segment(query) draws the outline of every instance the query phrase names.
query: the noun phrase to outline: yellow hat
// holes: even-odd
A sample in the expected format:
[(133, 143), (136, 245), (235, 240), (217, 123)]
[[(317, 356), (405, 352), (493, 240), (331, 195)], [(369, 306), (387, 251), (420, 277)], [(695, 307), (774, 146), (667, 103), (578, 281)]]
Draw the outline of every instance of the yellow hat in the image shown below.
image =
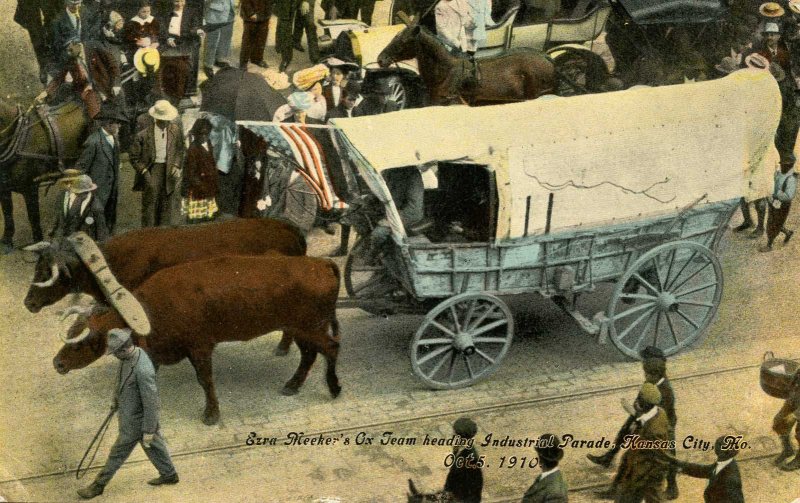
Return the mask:
[(775, 2), (767, 2), (760, 5), (759, 11), (762, 16), (769, 17), (779, 17), (784, 15), (785, 11), (779, 3)]
[(329, 68), (323, 64), (319, 64), (312, 67), (297, 71), (293, 74), (292, 81), (295, 86), (302, 91), (306, 91), (310, 89), (318, 82), (326, 78), (330, 73)]
[(655, 384), (650, 383), (646, 382), (642, 386), (640, 390), (639, 397), (645, 402), (651, 405), (659, 405), (661, 402), (661, 394), (659, 390)]
[(134, 67), (138, 70), (141, 75), (146, 76), (148, 73), (148, 67), (152, 67), (152, 71), (155, 73), (160, 67), (160, 56), (157, 49), (148, 47), (148, 48), (139, 48), (134, 55)]

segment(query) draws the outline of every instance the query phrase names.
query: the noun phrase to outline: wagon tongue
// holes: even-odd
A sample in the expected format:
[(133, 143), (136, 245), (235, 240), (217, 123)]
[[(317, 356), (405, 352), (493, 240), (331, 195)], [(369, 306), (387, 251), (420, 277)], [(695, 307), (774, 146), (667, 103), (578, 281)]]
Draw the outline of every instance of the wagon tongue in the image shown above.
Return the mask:
[(83, 262), (96, 278), (101, 289), (109, 302), (119, 313), (131, 329), (137, 334), (143, 336), (149, 335), (151, 330), (150, 323), (142, 306), (130, 292), (119, 284), (111, 272), (103, 255), (96, 243), (86, 233), (80, 232), (67, 238)]

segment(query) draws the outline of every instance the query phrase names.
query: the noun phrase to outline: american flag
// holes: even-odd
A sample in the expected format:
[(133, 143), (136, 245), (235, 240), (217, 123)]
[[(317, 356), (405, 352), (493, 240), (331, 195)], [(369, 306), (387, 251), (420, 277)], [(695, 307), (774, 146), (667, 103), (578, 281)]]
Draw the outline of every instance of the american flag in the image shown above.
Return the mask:
[(293, 160), (297, 168), (296, 172), (302, 177), (315, 193), (322, 209), (326, 210), (347, 208), (347, 204), (339, 198), (333, 188), (329, 171), (330, 167), (326, 153), (320, 142), (321, 135), (329, 135), (329, 127), (317, 127), (313, 128), (297, 123), (239, 123), (244, 127), (263, 138), (274, 152), (278, 154)]

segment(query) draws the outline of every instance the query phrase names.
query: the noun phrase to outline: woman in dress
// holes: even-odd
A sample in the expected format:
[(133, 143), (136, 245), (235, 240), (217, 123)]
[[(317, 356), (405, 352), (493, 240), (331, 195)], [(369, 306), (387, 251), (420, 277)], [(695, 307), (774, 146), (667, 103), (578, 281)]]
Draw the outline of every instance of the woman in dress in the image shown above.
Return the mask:
[(158, 48), (159, 44), (160, 28), (159, 21), (152, 16), (151, 0), (142, 0), (139, 4), (139, 8), (136, 16), (132, 17), (125, 25), (123, 29), (123, 39), (127, 45), (127, 49), (132, 53), (141, 48)]
[(218, 211), (216, 199), (218, 191), (217, 168), (209, 138), (212, 126), (208, 119), (201, 118), (196, 121), (190, 133), (191, 143), (188, 149), (185, 164), (181, 192), (182, 198), (181, 213), (187, 216), (188, 223), (192, 224), (210, 221), (214, 219)]

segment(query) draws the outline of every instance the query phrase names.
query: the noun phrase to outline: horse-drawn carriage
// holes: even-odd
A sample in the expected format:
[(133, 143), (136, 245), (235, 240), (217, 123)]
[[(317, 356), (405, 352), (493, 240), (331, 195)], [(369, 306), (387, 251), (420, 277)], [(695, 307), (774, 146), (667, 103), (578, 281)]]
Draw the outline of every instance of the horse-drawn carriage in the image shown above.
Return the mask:
[[(334, 120), (332, 133), (341, 163), (359, 187), (350, 198), (349, 220), (361, 236), (348, 257), (344, 273), (348, 298), (339, 307), (358, 307), (373, 313), (413, 313), (426, 315), (410, 344), (413, 372), (431, 388), (465, 387), (494, 372), (511, 346), (515, 323), (502, 295), (538, 293), (555, 301), (602, 343), (608, 338), (621, 352), (635, 359), (645, 345), (655, 345), (670, 356), (699, 340), (713, 320), (722, 296), (723, 280), (716, 248), (741, 197), (752, 199), (768, 195), (777, 158), (772, 142), (780, 112), (780, 97), (774, 81), (767, 72), (743, 71), (719, 81), (477, 108), (441, 107), (403, 111), (387, 115)], [(424, 219), (406, 226), (386, 180), (390, 173), (422, 167), (431, 167), (424, 177)], [(590, 319), (579, 312), (578, 297), (597, 290), (611, 290), (607, 309)], [(376, 228), (387, 230), (388, 246), (376, 244)], [(254, 130), (269, 126), (244, 125)]]

